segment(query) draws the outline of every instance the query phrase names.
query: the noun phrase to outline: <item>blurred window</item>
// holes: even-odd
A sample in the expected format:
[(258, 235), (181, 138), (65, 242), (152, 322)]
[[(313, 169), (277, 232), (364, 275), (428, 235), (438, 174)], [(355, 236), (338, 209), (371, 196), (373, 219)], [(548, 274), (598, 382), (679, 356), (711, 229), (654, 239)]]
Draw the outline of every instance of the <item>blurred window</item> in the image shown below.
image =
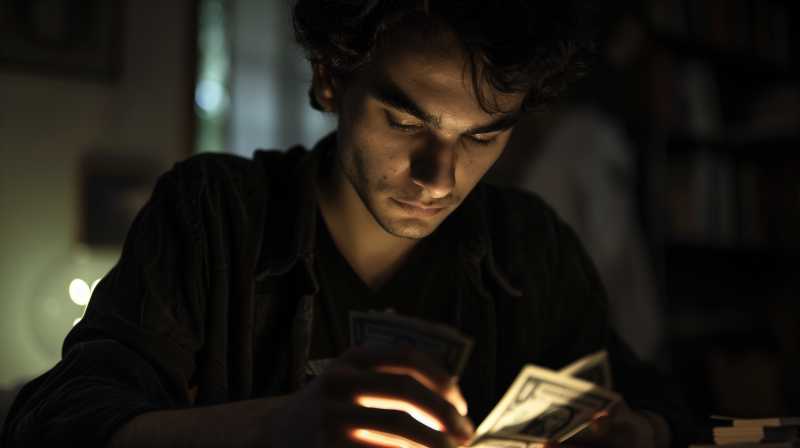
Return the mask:
[(259, 148), (284, 150), (297, 143), (309, 147), (336, 128), (335, 115), (324, 115), (309, 106), (308, 95), (311, 78), (311, 67), (291, 41), (291, 30), (289, 9), (287, 3), (270, 0), (201, 0), (199, 15), (198, 39), (200, 50), (195, 105), (197, 116), (197, 151), (226, 151), (250, 158), (254, 150)]
[(198, 12), (198, 68), (194, 107), (196, 115), (196, 129), (195, 152), (221, 152), (227, 150), (226, 133), (230, 112), (230, 103), (229, 84), (231, 67), (230, 60), (230, 31), (229, 8), (231, 2), (224, 0), (200, 0)]

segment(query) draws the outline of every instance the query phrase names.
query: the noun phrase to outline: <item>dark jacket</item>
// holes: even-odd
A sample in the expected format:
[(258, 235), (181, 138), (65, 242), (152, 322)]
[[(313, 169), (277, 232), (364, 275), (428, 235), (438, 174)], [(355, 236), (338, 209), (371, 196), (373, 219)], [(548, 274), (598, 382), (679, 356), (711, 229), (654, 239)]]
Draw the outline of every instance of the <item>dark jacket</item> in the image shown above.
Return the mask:
[[(252, 161), (228, 155), (199, 155), (180, 163), (160, 178), (150, 200), (138, 215), (128, 235), (119, 262), (97, 286), (84, 317), (65, 339), (62, 362), (24, 387), (12, 407), (0, 437), (0, 446), (28, 447), (46, 445), (101, 447), (123, 423), (147, 411), (191, 407), (188, 390), (197, 386), (196, 406), (291, 393), (305, 385), (314, 299), (320, 288), (314, 273), (315, 181), (320, 160), (335, 146), (335, 133), (319, 143), (311, 153), (297, 146), (287, 152), (258, 151)], [(645, 408), (661, 413), (672, 426), (676, 447), (686, 443), (687, 429), (683, 409), (670, 382), (650, 366), (639, 362), (609, 328), (604, 291), (596, 272), (573, 232), (538, 198), (529, 194), (479, 184), (448, 219), (456, 221), (460, 264), (453, 286), (458, 296), (455, 319), (460, 330), (477, 341), (460, 383), (474, 421), (482, 421), (526, 362), (556, 369), (605, 346), (609, 349), (615, 386), (633, 408)]]

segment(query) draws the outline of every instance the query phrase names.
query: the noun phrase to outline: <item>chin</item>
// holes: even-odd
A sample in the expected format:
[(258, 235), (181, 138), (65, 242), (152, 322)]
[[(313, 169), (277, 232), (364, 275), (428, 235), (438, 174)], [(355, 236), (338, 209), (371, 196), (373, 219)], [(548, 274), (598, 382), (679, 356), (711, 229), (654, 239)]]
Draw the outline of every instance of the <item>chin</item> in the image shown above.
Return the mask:
[(377, 223), (388, 233), (397, 237), (411, 239), (422, 239), (429, 235), (438, 227), (438, 223), (429, 222), (416, 218), (383, 218), (375, 216)]

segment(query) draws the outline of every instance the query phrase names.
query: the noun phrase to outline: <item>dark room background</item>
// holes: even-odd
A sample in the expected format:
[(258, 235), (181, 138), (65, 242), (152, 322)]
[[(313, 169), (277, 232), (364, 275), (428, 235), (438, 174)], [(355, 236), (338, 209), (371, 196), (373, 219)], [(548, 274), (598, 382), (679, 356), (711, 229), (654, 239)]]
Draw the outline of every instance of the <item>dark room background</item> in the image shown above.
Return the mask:
[[(594, 72), (548, 112), (525, 115), (515, 129), (507, 149), (486, 177), (487, 181), (541, 194), (578, 233), (601, 272), (609, 297), (612, 322), (637, 353), (676, 377), (702, 429), (711, 413), (747, 417), (800, 414), (800, 33), (800, 3), (789, 0), (619, 0), (594, 2), (601, 28)], [(203, 151), (229, 152), (249, 158), (254, 149), (310, 145), (335, 128), (335, 118), (311, 110), (306, 97), (311, 70), (290, 42), (286, 0), (27, 0), (0, 0), (0, 390), (0, 418), (17, 386), (47, 370), (60, 359), (60, 343), (90, 299), (93, 284), (113, 266), (132, 216), (146, 201), (155, 178), (175, 162)]]

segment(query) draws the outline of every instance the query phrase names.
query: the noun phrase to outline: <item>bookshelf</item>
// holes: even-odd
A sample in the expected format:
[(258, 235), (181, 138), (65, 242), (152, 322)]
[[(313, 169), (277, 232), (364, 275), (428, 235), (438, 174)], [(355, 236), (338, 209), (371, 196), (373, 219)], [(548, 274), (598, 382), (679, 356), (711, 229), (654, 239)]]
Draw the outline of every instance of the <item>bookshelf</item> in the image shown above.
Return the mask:
[(639, 217), (652, 255), (661, 298), (668, 313), (669, 335), (663, 351), (653, 360), (670, 371), (682, 389), (701, 429), (697, 442), (712, 442), (710, 414), (756, 417), (800, 414), (800, 165), (800, 27), (800, 2), (793, 0), (624, 0), (612, 6), (598, 0), (606, 27), (600, 36), (601, 55), (592, 75), (578, 85), (554, 112), (523, 116), (502, 156), (485, 178), (499, 185), (515, 185), (534, 158), (551, 122), (572, 104), (592, 103), (623, 124), (638, 153), (636, 186)]
[(631, 72), (633, 94), (628, 113), (633, 133), (642, 147), (640, 202), (669, 312), (672, 371), (687, 396), (701, 428), (711, 413), (753, 417), (800, 412), (800, 362), (791, 330), (779, 315), (794, 312), (800, 299), (800, 83), (800, 33), (795, 29), (800, 17), (800, 2), (777, 0), (645, 0), (634, 5), (647, 25), (647, 49)]

